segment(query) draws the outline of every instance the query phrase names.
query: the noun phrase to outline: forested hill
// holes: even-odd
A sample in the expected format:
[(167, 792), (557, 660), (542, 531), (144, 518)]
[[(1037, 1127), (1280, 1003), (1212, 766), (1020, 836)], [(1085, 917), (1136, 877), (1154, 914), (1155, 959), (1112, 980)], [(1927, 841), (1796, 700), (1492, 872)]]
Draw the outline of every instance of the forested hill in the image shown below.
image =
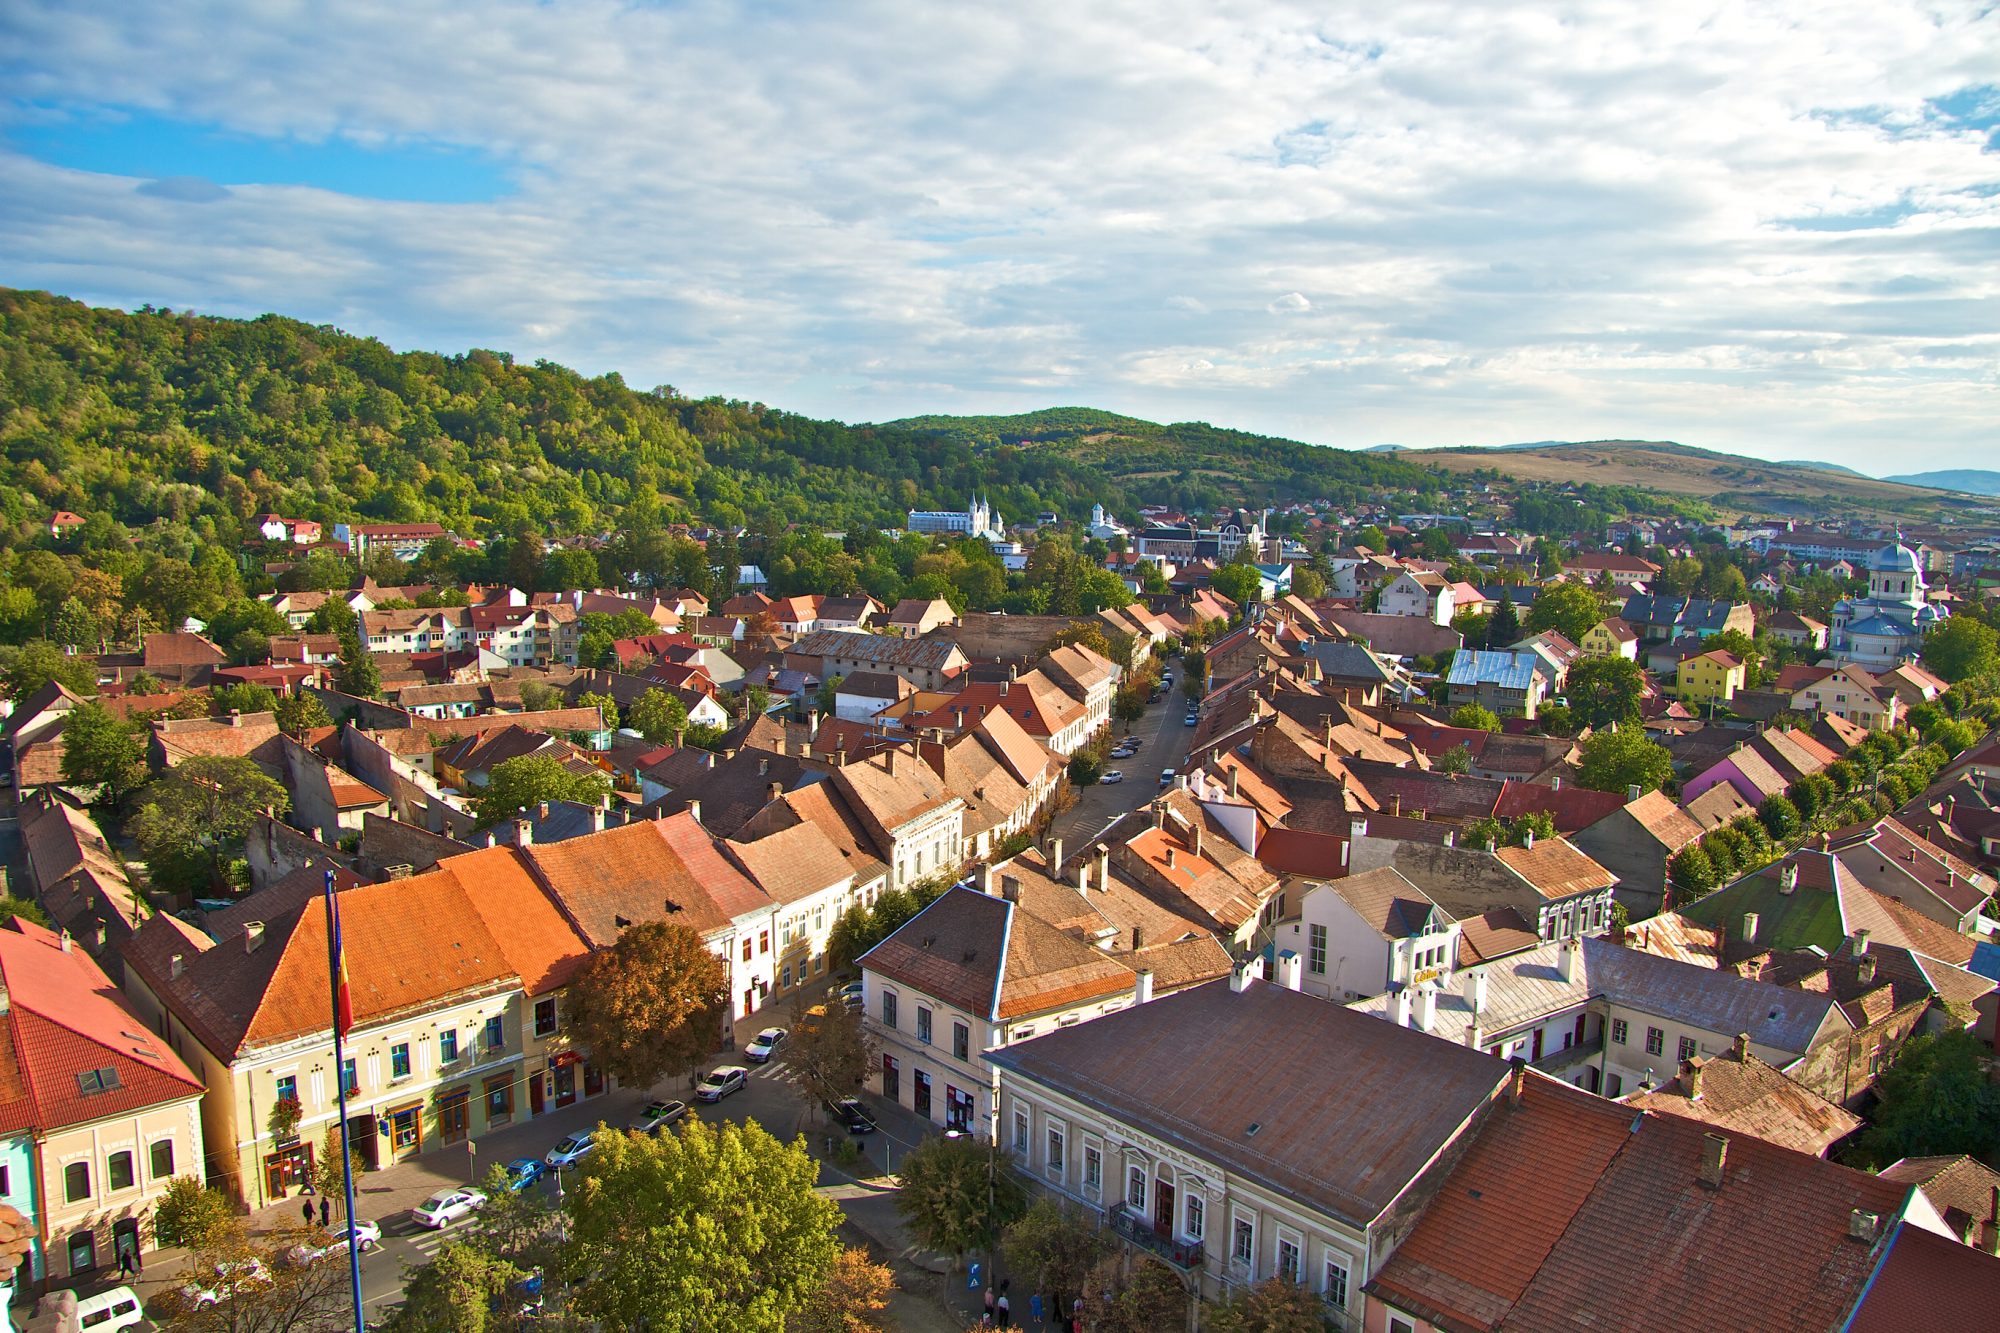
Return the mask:
[(668, 517), (776, 529), (788, 523), (850, 528), (899, 524), (905, 508), (959, 507), (976, 491), (1013, 517), (1048, 509), (1079, 516), (1098, 500), (1126, 512), (1145, 499), (1198, 508), (1435, 485), (1432, 475), (1401, 461), (1192, 425), (1162, 426), (1078, 408), (1017, 418), (927, 418), (867, 427), (815, 420), (750, 403), (687, 399), (669, 388), (633, 390), (617, 374), (588, 378), (553, 363), (518, 364), (506, 352), (398, 353), (376, 340), (269, 315), (244, 322), (162, 310), (106, 311), (43, 293), (0, 290), (0, 518), (19, 539), (59, 508), (139, 526), (162, 518), (186, 523), (205, 540), (233, 541), (259, 511), (320, 520), (439, 521), (469, 536), (527, 528), (549, 535), (605, 530), (633, 498), (655, 491)]

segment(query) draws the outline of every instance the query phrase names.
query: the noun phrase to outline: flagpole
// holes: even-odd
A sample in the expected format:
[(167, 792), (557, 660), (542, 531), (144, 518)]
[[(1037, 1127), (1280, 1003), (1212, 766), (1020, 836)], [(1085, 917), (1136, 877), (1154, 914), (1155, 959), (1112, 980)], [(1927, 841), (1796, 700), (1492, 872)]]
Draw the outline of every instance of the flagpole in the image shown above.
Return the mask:
[(328, 927), (331, 992), (338, 1113), (341, 1131), (342, 1173), (352, 1301), (355, 1333), (365, 1333), (359, 1259), (360, 1250), (355, 1225), (355, 1200), (345, 1072), (344, 1037), (351, 1022), (351, 1000), (347, 993), (347, 983), (336, 893), (334, 869), (325, 871), (325, 909)]

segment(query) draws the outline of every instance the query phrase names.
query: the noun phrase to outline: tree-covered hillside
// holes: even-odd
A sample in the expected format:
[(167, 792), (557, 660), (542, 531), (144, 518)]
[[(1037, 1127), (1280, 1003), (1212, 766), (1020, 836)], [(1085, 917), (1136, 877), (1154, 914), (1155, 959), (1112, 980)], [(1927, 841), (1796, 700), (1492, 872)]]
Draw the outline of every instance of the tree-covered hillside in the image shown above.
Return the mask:
[(636, 497), (657, 492), (665, 518), (778, 530), (791, 523), (833, 527), (895, 526), (907, 507), (958, 507), (976, 490), (1010, 516), (1050, 510), (1078, 516), (1099, 500), (1125, 510), (1147, 499), (1203, 507), (1429, 485), (1429, 475), (1407, 464), (1195, 425), (1165, 427), (1076, 408), (1017, 418), (923, 419), (870, 427), (815, 420), (750, 403), (688, 399), (665, 387), (636, 391), (615, 374), (590, 379), (552, 363), (518, 364), (506, 352), (397, 353), (378, 341), (273, 316), (243, 322), (162, 310), (106, 311), (42, 293), (0, 290), (0, 519), (23, 538), (54, 509), (71, 509), (101, 524), (185, 523), (204, 541), (234, 542), (259, 511), (320, 520), (439, 521), (468, 536), (531, 529), (547, 536), (604, 531)]

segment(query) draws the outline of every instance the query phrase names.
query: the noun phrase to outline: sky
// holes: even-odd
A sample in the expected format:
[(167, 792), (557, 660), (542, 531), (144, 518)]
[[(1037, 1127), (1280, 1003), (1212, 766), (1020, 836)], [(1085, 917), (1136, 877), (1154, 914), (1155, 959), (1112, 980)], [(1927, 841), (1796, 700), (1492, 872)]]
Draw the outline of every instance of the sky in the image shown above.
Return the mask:
[(12, 0), (0, 9), (0, 285), (49, 289), (98, 304), (290, 315), (418, 349), (483, 347), (849, 421), (1085, 404), (1160, 420), (1198, 420), (1351, 448), (1639, 437), (1886, 472), (2000, 464), (2000, 9), (1992, 1), (1762, 0), (1755, 4), (1119, 3), (605, 3), (600, 0), (77, 4)]

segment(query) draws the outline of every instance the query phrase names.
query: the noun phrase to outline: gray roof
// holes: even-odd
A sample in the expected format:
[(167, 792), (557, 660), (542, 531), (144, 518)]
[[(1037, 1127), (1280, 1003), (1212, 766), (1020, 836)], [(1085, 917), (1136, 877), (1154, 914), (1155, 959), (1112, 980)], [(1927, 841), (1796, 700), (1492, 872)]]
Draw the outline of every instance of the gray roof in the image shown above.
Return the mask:
[[(1480, 1017), (1484, 1032), (1496, 1037), (1593, 999), (1601, 999), (1722, 1036), (1748, 1032), (1753, 1043), (1785, 1052), (1805, 1053), (1836, 1003), (1830, 995), (1783, 987), (1626, 948), (1596, 937), (1583, 937), (1573, 981), (1563, 981), (1558, 965), (1562, 942), (1551, 942), (1498, 960), (1482, 969), (1488, 979), (1487, 1005)], [(1432, 1034), (1461, 1044), (1474, 1016), (1463, 988), (1439, 993)], [(1394, 996), (1383, 995), (1354, 1003), (1353, 1009), (1381, 1018), (1393, 1013)]]
[(795, 655), (830, 657), (870, 662), (880, 666), (899, 666), (921, 669), (942, 669), (960, 649), (956, 643), (948, 639), (883, 636), (843, 630), (814, 631), (798, 640), (786, 651)]
[(1009, 1077), (1022, 1075), (1151, 1136), (1363, 1229), (1376, 1220), (1496, 1093), (1509, 1074), (1506, 1063), (1269, 983), (1252, 981), (1238, 994), (1225, 981), (1200, 985), (1032, 1040), (987, 1053)]
[(1358, 643), (1323, 640), (1317, 640), (1304, 647), (1305, 654), (1318, 663), (1324, 676), (1336, 679), (1388, 682), (1394, 679), (1393, 675), (1378, 656), (1368, 648)]

